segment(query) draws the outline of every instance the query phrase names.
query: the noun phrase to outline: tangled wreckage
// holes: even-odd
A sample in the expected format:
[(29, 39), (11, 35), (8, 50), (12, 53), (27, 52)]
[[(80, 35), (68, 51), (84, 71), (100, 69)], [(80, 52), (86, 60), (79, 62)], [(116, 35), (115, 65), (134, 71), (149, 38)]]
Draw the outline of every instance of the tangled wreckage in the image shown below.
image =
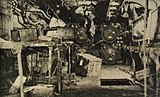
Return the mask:
[[(140, 85), (144, 91), (144, 96), (147, 97), (148, 91), (152, 91), (155, 97), (160, 97), (159, 91), (160, 87), (159, 79), (160, 63), (160, 53), (159, 49), (160, 37), (160, 0), (90, 0), (86, 1), (76, 0), (0, 0), (0, 42), (0, 61), (1, 59), (0, 68), (1, 75), (0, 82), (0, 90), (2, 97), (6, 95), (11, 95), (10, 97), (18, 93), (20, 97), (24, 97), (26, 93), (31, 92), (30, 95), (36, 95), (34, 89), (41, 86), (36, 86), (41, 83), (44, 87), (39, 89), (45, 90), (48, 97), (58, 94), (62, 94), (63, 86), (65, 83), (68, 87), (74, 84), (76, 87), (77, 76), (88, 77), (99, 77), (102, 67), (107, 66), (106, 71), (108, 71), (112, 68), (123, 72), (130, 76), (119, 79), (114, 77), (114, 72), (111, 79), (109, 78), (111, 74), (104, 74), (108, 78), (100, 78), (101, 84), (102, 86), (106, 82), (111, 84), (115, 84), (119, 83), (123, 84), (128, 83), (134, 85)], [(44, 92), (40, 97), (46, 97)]]

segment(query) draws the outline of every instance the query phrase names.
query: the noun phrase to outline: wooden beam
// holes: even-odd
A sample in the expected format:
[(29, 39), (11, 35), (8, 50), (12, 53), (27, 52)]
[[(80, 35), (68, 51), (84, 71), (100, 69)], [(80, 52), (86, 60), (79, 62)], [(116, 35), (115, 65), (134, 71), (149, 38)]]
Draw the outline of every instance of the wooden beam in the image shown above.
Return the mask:
[(144, 20), (145, 24), (144, 29), (144, 33), (142, 47), (143, 58), (142, 61), (143, 59), (144, 72), (143, 70), (144, 76), (144, 97), (147, 97), (147, 91), (148, 93), (147, 88), (147, 76), (146, 72), (147, 66), (146, 67), (148, 59), (147, 56), (146, 49), (146, 45), (145, 40), (146, 42), (147, 27), (147, 24), (148, 20), (147, 22), (148, 16), (148, 4), (149, 0), (145, 0), (145, 7)]
[[(52, 60), (52, 55), (53, 47), (49, 47), (49, 59), (48, 64), (49, 76), (50, 77), (49, 80), (51, 77), (51, 72)], [(50, 84), (50, 79), (49, 82)]]
[(18, 63), (18, 67), (20, 79), (20, 97), (24, 97), (24, 93), (23, 80), (23, 74), (22, 61), (22, 47), (19, 47), (17, 51), (18, 51), (17, 57)]

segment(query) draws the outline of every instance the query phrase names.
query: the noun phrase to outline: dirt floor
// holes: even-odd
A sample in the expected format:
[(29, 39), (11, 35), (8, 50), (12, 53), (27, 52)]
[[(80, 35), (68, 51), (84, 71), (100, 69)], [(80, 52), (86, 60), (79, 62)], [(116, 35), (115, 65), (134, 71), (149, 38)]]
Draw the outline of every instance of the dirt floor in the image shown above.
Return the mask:
[[(69, 89), (65, 87), (64, 88), (62, 95), (57, 97), (144, 97), (143, 90), (140, 86), (136, 85), (130, 86), (132, 85), (117, 85), (111, 86), (107, 85), (103, 86), (100, 85), (100, 79), (104, 79), (113, 78), (125, 78), (130, 77), (125, 74), (125, 73), (120, 71), (116, 69), (115, 70), (111, 68), (112, 69), (107, 70), (105, 65), (101, 70), (100, 76), (98, 77), (81, 78), (78, 77), (79, 82), (77, 82), (77, 85), (73, 86)], [(154, 96), (147, 96), (150, 97), (156, 97)], [(115, 66), (112, 67), (115, 68)], [(109, 76), (111, 77), (108, 77)]]
[[(76, 84), (71, 84), (69, 88), (67, 85), (68, 84), (64, 84), (63, 87), (62, 95), (56, 95), (52, 97), (144, 97), (143, 90), (140, 86), (136, 85), (109, 85), (101, 86), (101, 82), (100, 79), (111, 79), (120, 78), (118, 79), (125, 78), (129, 78), (129, 76), (125, 73), (116, 68), (118, 67), (116, 66), (108, 66), (111, 68), (107, 69), (109, 67), (103, 66), (102, 70), (101, 68), (100, 76), (88, 77), (80, 77), (76, 76)], [(146, 97), (155, 97), (157, 96), (151, 95), (150, 94)], [(14, 96), (15, 97), (20, 97), (18, 96)], [(14, 97), (12, 96), (8, 96), (10, 97)], [(38, 96), (33, 96), (36, 97)], [(47, 97), (49, 96), (44, 96)], [(63, 82), (65, 83), (67, 82)], [(27, 95), (26, 97), (28, 97)]]

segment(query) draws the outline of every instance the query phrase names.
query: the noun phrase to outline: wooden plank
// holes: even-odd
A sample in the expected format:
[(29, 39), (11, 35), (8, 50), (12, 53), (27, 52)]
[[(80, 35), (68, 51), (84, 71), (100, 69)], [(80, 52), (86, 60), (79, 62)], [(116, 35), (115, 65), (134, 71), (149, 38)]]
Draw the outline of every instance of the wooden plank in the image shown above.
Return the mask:
[[(13, 84), (11, 81), (11, 83), (12, 85), (10, 89), (9, 88), (9, 93), (13, 94), (18, 93), (18, 91), (20, 87), (21, 83), (20, 82), (20, 76), (18, 76)], [(25, 82), (26, 78), (27, 77), (23, 77), (23, 84)]]
[(21, 45), (21, 43), (12, 42), (8, 41), (4, 42), (0, 42), (0, 49), (16, 49), (18, 45)]
[[(52, 54), (53, 48), (51, 47), (49, 47), (49, 56), (48, 67), (49, 73), (49, 77), (51, 77), (51, 72), (52, 60)], [(49, 82), (50, 84), (50, 79)]]
[(20, 48), (19, 47), (17, 56), (18, 62), (18, 67), (20, 80), (20, 97), (24, 97), (24, 93), (23, 80), (23, 74), (22, 61), (22, 48)]
[(21, 45), (25, 47), (52, 47), (56, 45), (56, 43), (54, 42), (16, 42), (7, 41), (3, 42), (0, 42), (0, 48), (3, 49), (11, 49), (15, 48), (13, 49), (17, 48), (17, 45)]
[(33, 53), (35, 54), (32, 54), (32, 60), (31, 58), (32, 62), (32, 66), (34, 67), (37, 66), (37, 53)]
[(32, 60), (32, 55), (29, 55), (27, 56), (28, 68), (31, 76), (32, 70), (31, 72), (32, 68), (32, 62), (31, 64)]
[(55, 46), (55, 42), (26, 42), (28, 43), (24, 43), (25, 47), (50, 47)]

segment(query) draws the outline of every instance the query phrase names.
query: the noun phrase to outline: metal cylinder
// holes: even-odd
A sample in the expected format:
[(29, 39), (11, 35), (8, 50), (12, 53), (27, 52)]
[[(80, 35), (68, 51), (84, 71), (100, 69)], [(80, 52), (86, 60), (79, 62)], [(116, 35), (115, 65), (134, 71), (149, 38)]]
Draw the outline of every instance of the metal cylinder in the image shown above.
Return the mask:
[(120, 54), (120, 52), (116, 49), (110, 46), (103, 46), (101, 49), (101, 56), (103, 60), (103, 62), (105, 62), (107, 64), (114, 64), (118, 61)]

